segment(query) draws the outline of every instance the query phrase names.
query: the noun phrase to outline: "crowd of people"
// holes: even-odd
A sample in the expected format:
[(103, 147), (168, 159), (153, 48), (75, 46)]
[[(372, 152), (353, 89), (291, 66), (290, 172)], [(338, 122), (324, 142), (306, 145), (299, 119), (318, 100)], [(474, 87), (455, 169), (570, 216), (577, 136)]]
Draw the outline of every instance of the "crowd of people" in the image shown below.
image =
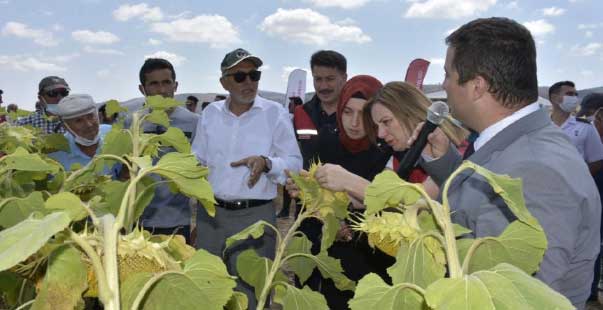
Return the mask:
[[(275, 199), (279, 185), (285, 185), (289, 196), (296, 199), (300, 192), (288, 176), (288, 172), (305, 172), (314, 161), (323, 163), (314, 175), (320, 185), (330, 190), (347, 192), (351, 200), (350, 212), (363, 212), (365, 190), (375, 176), (385, 169), (396, 170), (405, 152), (414, 142), (425, 120), (431, 101), (414, 85), (398, 81), (384, 83), (369, 75), (347, 76), (347, 58), (333, 50), (316, 51), (309, 60), (316, 94), (306, 103), (292, 97), (289, 111), (280, 104), (258, 96), (262, 59), (240, 48), (226, 54), (220, 65), (220, 82), (228, 96), (210, 104), (203, 103), (203, 112), (197, 115), (199, 98), (187, 97), (186, 105), (169, 111), (170, 126), (180, 128), (190, 140), (193, 152), (201, 164), (210, 168), (208, 177), (217, 201), (215, 217), (196, 206), (196, 223), (191, 223), (191, 203), (185, 195), (172, 193), (167, 184), (158, 185), (153, 199), (140, 218), (141, 226), (156, 233), (183, 235), (189, 243), (223, 258), (231, 275), (236, 273), (236, 258), (243, 251), (254, 248), (260, 256), (273, 257), (275, 250), (275, 234), (267, 229), (261, 238), (243, 240), (225, 250), (225, 239), (261, 219), (276, 225)], [(574, 82), (562, 81), (550, 87), (551, 112), (537, 104), (538, 94), (536, 50), (533, 37), (523, 25), (505, 18), (474, 19), (447, 36), (444, 87), (453, 118), (449, 118), (428, 137), (428, 143), (407, 181), (423, 184), (428, 194), (437, 200), (442, 185), (463, 160), (469, 160), (494, 172), (522, 179), (526, 207), (538, 219), (546, 234), (548, 246), (536, 277), (569, 299), (577, 309), (583, 309), (588, 299), (597, 298), (600, 269), (599, 254), (601, 246), (601, 190), (603, 186), (603, 94), (591, 94), (579, 102)], [(50, 155), (69, 169), (75, 164), (84, 165), (100, 151), (103, 138), (111, 126), (101, 124), (98, 109), (90, 96), (73, 94), (64, 78), (53, 76), (40, 80), (37, 111), (14, 124), (41, 128), (45, 133), (65, 133), (71, 151), (60, 151)], [(448, 191), (453, 221), (470, 229), (469, 237), (498, 236), (514, 218), (505, 204), (483, 178), (467, 171), (454, 179)], [(345, 275), (356, 281), (372, 271), (389, 280), (386, 269), (394, 263), (393, 257), (369, 247), (365, 236), (353, 233), (344, 221), (329, 254), (341, 260)], [(178, 86), (174, 67), (165, 59), (147, 59), (139, 71), (139, 91), (145, 96), (159, 95), (173, 98)], [(316, 271), (304, 284), (324, 295), (331, 309), (346, 309), (354, 292), (340, 292), (331, 281)], [(322, 228), (319, 220), (306, 220), (299, 229), (313, 242), (312, 254), (319, 252)], [(254, 289), (238, 278), (237, 289), (248, 296), (250, 309), (255, 307)], [(167, 128), (150, 123), (144, 125), (144, 132), (163, 133)], [(164, 147), (159, 156), (175, 150)]]

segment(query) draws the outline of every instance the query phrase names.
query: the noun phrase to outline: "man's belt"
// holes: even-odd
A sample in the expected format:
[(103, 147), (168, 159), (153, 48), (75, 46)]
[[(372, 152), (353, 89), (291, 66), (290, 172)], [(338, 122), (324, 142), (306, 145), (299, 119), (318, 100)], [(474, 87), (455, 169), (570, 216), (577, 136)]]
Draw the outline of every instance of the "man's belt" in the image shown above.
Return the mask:
[(249, 200), (237, 200), (227, 201), (216, 198), (217, 204), (218, 207), (223, 208), (229, 210), (237, 210), (251, 208), (256, 207), (270, 203), (272, 200), (251, 199)]

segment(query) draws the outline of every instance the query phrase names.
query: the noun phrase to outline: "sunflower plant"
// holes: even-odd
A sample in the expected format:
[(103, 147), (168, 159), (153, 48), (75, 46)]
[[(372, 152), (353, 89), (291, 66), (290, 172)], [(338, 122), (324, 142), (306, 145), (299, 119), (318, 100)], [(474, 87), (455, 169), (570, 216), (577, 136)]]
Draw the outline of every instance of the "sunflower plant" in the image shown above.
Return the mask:
[[(132, 113), (126, 129), (123, 117), (104, 138), (101, 153), (93, 158), (86, 166), (67, 171), (58, 163), (45, 155), (44, 149), (51, 143), (27, 128), (4, 126), (0, 128), (0, 134), (10, 138), (0, 142), (1, 151), (7, 155), (0, 158), (0, 200), (0, 280), (4, 301), (14, 308), (47, 309), (85, 309), (85, 297), (97, 297), (107, 310), (131, 309), (198, 309), (201, 303), (205, 309), (222, 309), (228, 304), (245, 304), (244, 296), (234, 293), (235, 282), (220, 259), (203, 250), (196, 251), (185, 243), (181, 236), (153, 235), (137, 227), (137, 220), (153, 197), (154, 190), (159, 182), (167, 183), (174, 192), (179, 192), (199, 201), (211, 215), (215, 213), (213, 193), (207, 179), (207, 168), (200, 166), (190, 150), (190, 144), (182, 131), (170, 126), (167, 111), (181, 104), (173, 99), (155, 96), (147, 98), (142, 110)], [(144, 133), (142, 129), (144, 122), (151, 122), (168, 128), (163, 134)], [(118, 178), (106, 175), (107, 171), (118, 167), (127, 173), (127, 177)], [(114, 101), (109, 108), (118, 111), (125, 111)], [(163, 154), (163, 150), (168, 147), (177, 151)]]

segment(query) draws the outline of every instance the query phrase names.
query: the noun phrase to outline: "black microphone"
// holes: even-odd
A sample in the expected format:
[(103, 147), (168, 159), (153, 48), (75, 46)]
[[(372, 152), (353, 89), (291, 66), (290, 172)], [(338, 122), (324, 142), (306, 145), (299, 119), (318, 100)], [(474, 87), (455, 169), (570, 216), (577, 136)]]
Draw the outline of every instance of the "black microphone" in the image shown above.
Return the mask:
[(398, 176), (406, 181), (420, 156), (428, 141), (428, 135), (434, 131), (443, 121), (448, 116), (449, 108), (447, 104), (441, 101), (437, 101), (432, 103), (427, 112), (427, 120), (419, 133), (417, 138), (406, 152), (403, 158), (400, 162), (400, 165), (397, 171)]

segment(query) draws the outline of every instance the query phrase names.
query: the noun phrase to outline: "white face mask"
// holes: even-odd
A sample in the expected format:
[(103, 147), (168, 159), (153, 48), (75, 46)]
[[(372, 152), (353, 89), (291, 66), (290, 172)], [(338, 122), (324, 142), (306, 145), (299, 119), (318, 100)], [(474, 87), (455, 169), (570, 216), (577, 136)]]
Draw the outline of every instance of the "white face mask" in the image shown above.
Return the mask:
[(560, 105), (560, 108), (564, 111), (569, 113), (574, 112), (577, 107), (578, 103), (578, 97), (576, 96), (563, 96), (563, 99)]

